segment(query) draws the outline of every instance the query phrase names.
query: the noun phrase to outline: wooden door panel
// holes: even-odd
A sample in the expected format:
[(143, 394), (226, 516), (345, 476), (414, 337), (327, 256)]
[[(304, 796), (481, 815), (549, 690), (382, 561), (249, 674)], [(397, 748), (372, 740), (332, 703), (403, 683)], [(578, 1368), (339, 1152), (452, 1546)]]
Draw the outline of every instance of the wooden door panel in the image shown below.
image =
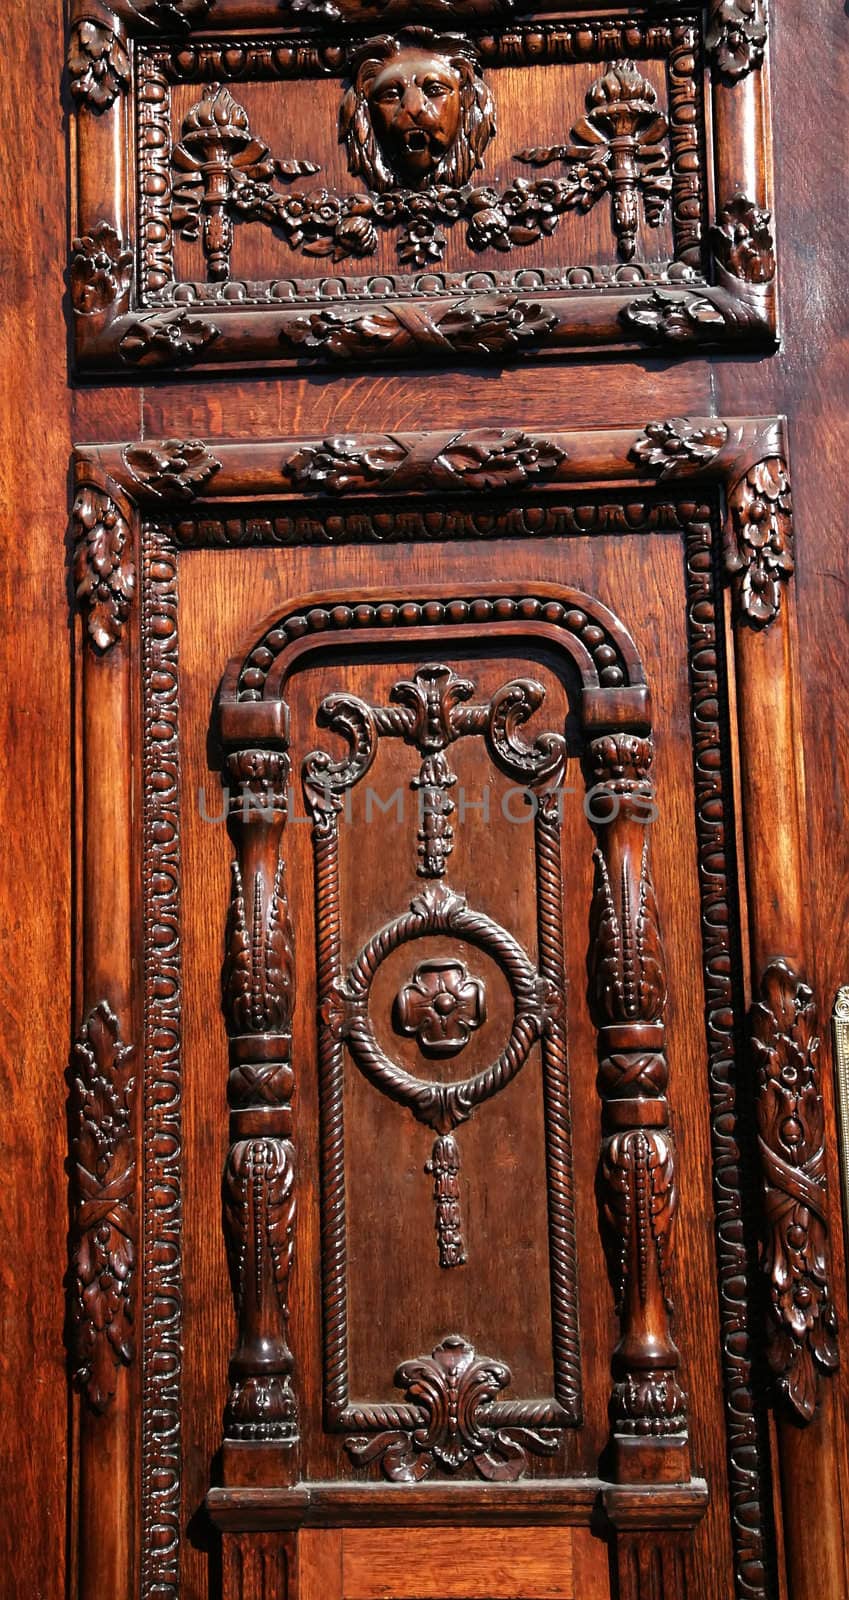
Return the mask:
[[(205, 1515), (222, 1531), (225, 1600), (278, 1590), (291, 1600), (336, 1558), (322, 1530), (343, 1528), (340, 1583), (366, 1583), (366, 1550), (391, 1550), (393, 1526), (429, 1551), (442, 1531), (511, 1529), (532, 1548), (573, 1529), (574, 1591), (605, 1594), (609, 1561), (619, 1600), (668, 1600), (682, 1586), (712, 1600), (719, 1580), (750, 1600), (774, 1589), (772, 1460), (763, 1398), (752, 1380), (749, 1334), (760, 1303), (746, 1230), (745, 1186), (763, 1182), (777, 1207), (784, 1168), (756, 1152), (736, 1098), (748, 955), (761, 981), (758, 1032), (765, 1116), (785, 1022), (816, 1090), (803, 983), (793, 966), (802, 914), (786, 869), (798, 856), (786, 634), (793, 544), (782, 434), (775, 421), (671, 419), (638, 432), (397, 436), (253, 445), (140, 444), (81, 455), (78, 518), (83, 557), (93, 515), (116, 529), (116, 579), (95, 592), (85, 745), (89, 830), (115, 808), (107, 716), (136, 692), (126, 673), (126, 563), (140, 535), (143, 743), (136, 794), (122, 765), (129, 830), (140, 816), (143, 925), (132, 937), (147, 978), (143, 1058), (141, 1557), (144, 1600), (202, 1600), (211, 1581)], [(791, 1321), (772, 1276), (771, 1356), (800, 1417), (831, 1361), (829, 1285), (799, 1258), (794, 1283), (811, 1309), (810, 1336)], [(123, 1460), (125, 1413), (108, 1405), (82, 1436), (82, 1512), (92, 1516), (104, 1433)], [(124, 1055), (90, 1033), (82, 1045), (119, 1084)], [(407, 1585), (433, 1581), (431, 1556), (385, 1576)], [(763, 765), (768, 744), (781, 759), (780, 793)], [(815, 1229), (826, 1226), (820, 1170), (803, 1176), (820, 1194)], [(727, 638), (720, 539), (735, 631)], [(817, 1099), (797, 1111), (816, 1138)], [(759, 822), (773, 808), (770, 849)]]

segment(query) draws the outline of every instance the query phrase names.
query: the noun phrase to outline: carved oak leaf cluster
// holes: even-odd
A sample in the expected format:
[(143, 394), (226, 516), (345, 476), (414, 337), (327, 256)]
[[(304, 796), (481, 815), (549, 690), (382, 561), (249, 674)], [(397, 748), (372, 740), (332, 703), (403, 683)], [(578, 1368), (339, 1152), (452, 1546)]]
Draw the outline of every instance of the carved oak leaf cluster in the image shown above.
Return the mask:
[(706, 296), (681, 290), (656, 287), (649, 295), (641, 295), (624, 308), (622, 315), (627, 324), (644, 337), (659, 338), (675, 343), (710, 339), (727, 326), (727, 320), (722, 311)]
[(90, 235), (73, 238), (70, 272), (71, 303), (76, 312), (89, 315), (101, 312), (127, 293), (132, 280), (133, 252), (125, 248), (117, 232), (107, 222), (99, 222)]
[(120, 340), (119, 348), (122, 358), (133, 365), (146, 361), (151, 365), (190, 360), (198, 355), (219, 336), (219, 328), (192, 315), (185, 308), (173, 314), (153, 313), (137, 318)]
[(385, 479), (408, 456), (406, 448), (389, 437), (365, 444), (361, 438), (342, 436), (326, 438), (319, 447), (306, 446), (283, 462), (283, 473), (294, 486), (336, 494), (369, 488)]
[(71, 94), (97, 114), (111, 107), (118, 94), (130, 81), (130, 64), (126, 49), (114, 32), (104, 24), (91, 20), (81, 20), (74, 25), (68, 50), (68, 68)]
[(720, 209), (710, 236), (716, 262), (735, 278), (750, 284), (767, 284), (775, 277), (775, 258), (771, 224), (771, 213), (758, 207), (744, 194), (738, 193)]
[(131, 1285), (135, 1266), (135, 1159), (131, 1125), (131, 1109), (134, 1078), (129, 1065), (133, 1050), (121, 1042), (118, 1020), (104, 1000), (91, 1011), (74, 1046), (70, 1099), (71, 1171), (74, 1213), (71, 1232), (70, 1337), (73, 1377), (95, 1411), (104, 1412), (115, 1394), (117, 1369), (133, 1358)]
[(434, 467), (445, 472), (460, 486), (470, 490), (481, 490), (513, 487), (553, 476), (567, 455), (553, 441), (519, 432), (481, 429), (466, 431), (457, 435), (436, 458)]
[(125, 463), (135, 478), (151, 493), (166, 499), (188, 501), (200, 492), (220, 465), (203, 441), (171, 439), (154, 443), (129, 446), (123, 452)]
[(763, 63), (767, 32), (764, 0), (712, 0), (705, 40), (706, 49), (711, 52), (720, 71), (734, 79), (738, 79)]
[(649, 422), (629, 453), (639, 465), (656, 470), (660, 479), (673, 477), (689, 467), (699, 467), (712, 461), (727, 441), (728, 431), (726, 424), (720, 420), (703, 419), (693, 420), (681, 417)]
[(837, 1317), (829, 1294), (826, 1246), (828, 1229), (824, 1137), (824, 1114), (817, 1060), (819, 1041), (813, 1036), (816, 1018), (812, 992), (783, 960), (772, 962), (762, 977), (759, 1002), (752, 1007), (752, 1045), (757, 1072), (756, 1109), (765, 1198), (767, 1229), (762, 1258), (770, 1289), (771, 1323), (768, 1357), (783, 1394), (802, 1421), (810, 1421), (817, 1406), (817, 1368), (827, 1373), (837, 1369)]
[(764, 627), (774, 620), (780, 608), (782, 582), (786, 582), (794, 570), (791, 488), (784, 461), (774, 455), (756, 464), (728, 494), (729, 508), (724, 561), (728, 571), (738, 576), (739, 606), (745, 618), (755, 627)]
[(84, 486), (76, 495), (72, 516), (75, 539), (74, 554), (74, 572), (75, 592), (87, 611), (87, 632), (98, 649), (105, 651), (120, 638), (135, 589), (135, 569), (128, 553), (131, 538), (126, 520), (112, 499), (96, 487)]

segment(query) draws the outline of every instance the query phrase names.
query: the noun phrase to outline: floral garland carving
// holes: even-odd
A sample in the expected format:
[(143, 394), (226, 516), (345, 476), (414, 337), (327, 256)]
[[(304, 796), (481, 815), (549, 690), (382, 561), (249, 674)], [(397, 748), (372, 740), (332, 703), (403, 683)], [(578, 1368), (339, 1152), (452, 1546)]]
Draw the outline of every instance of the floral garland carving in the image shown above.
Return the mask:
[(135, 568), (129, 552), (131, 548), (130, 530), (123, 513), (107, 493), (91, 485), (85, 485), (77, 492), (72, 513), (74, 540), (73, 571), (76, 597), (86, 609), (86, 626), (90, 639), (100, 652), (105, 652), (120, 639), (135, 590)]

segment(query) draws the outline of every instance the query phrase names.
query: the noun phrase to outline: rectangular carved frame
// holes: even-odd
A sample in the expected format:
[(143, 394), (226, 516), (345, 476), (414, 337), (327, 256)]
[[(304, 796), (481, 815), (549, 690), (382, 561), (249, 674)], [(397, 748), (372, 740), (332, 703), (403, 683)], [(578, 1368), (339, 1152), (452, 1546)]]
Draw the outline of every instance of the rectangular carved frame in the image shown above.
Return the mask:
[[(452, 0), (450, 7), (344, 0), (327, 7), (308, 0), (132, 0), (73, 0), (68, 74), (75, 101), (73, 225), (70, 283), (75, 357), (79, 372), (131, 374), (135, 370), (205, 369), (400, 360), (510, 361), (525, 354), (655, 347), (677, 352), (707, 345), (769, 346), (777, 333), (765, 0), (710, 0), (705, 11), (668, 2), (596, 22), (584, 0), (566, 12), (545, 4), (517, 15), (507, 0)], [(445, 273), (432, 263), (393, 277), (343, 278), (331, 264), (322, 280), (287, 279), (286, 299), (272, 282), (232, 284), (224, 280), (230, 233), (230, 155), (216, 175), (209, 163), (200, 215), (209, 257), (218, 259), (220, 282), (180, 285), (172, 276), (169, 81), (230, 83), (237, 94), (239, 80), (343, 73), (347, 27), (364, 31), (428, 21), (455, 28), (474, 25), (482, 65), (582, 60), (609, 61), (617, 57), (666, 54), (670, 76), (671, 197), (676, 259), (668, 269), (616, 267), (536, 270), (532, 248), (504, 255), (505, 271)], [(241, 214), (268, 220), (283, 194), (253, 199)], [(704, 170), (704, 150), (711, 144), (712, 170)], [(270, 41), (250, 31), (275, 30)], [(132, 170), (139, 139), (139, 172)]]
[[(765, 1417), (751, 1387), (747, 1247), (743, 1233), (734, 1016), (741, 999), (728, 960), (734, 868), (722, 797), (731, 754), (718, 709), (723, 629), (715, 592), (714, 510), (723, 517), (723, 566), (733, 588), (735, 676), (751, 984), (754, 1092), (762, 1138), (767, 1141), (783, 1051), (790, 1039), (814, 1093), (786, 1113), (814, 1119), (806, 1136), (814, 1148), (823, 1130), (806, 969), (801, 798), (792, 682), (794, 636), (786, 589), (794, 568), (789, 476), (783, 420), (708, 417), (651, 422), (643, 428), (538, 434), (474, 431), (243, 444), (170, 440), (83, 448), (76, 454), (75, 579), (87, 633), (82, 674), (84, 943), (83, 1016), (74, 1056), (83, 1139), (98, 1079), (110, 1086), (118, 1114), (110, 1125), (118, 1189), (111, 1195), (109, 1257), (120, 1278), (116, 1331), (86, 1320), (84, 1262), (89, 1193), (84, 1145), (75, 1140), (71, 1278), (75, 1376), (82, 1393), (80, 1420), (79, 1559), (82, 1600), (123, 1589), (136, 1479), (128, 1383), (141, 1389), (142, 1596), (175, 1600), (178, 1592), (180, 1446), (180, 886), (177, 634), (179, 550), (327, 541), (327, 515), (332, 513), (332, 540), (351, 542), (509, 536), (523, 531), (523, 501), (534, 506), (532, 529), (556, 536), (593, 530), (570, 491), (627, 492), (620, 532), (635, 531), (635, 496), (645, 495), (642, 527), (677, 518), (686, 547), (690, 671), (716, 1229), (732, 1524), (739, 1600), (764, 1600), (773, 1590)], [(801, 1220), (781, 1195), (803, 1184), (814, 1259), (826, 1260), (827, 1205), (822, 1167), (798, 1173), (769, 1156), (761, 1179), (774, 1248), (767, 1256), (767, 1346), (789, 1422), (778, 1425), (785, 1539), (794, 1561), (803, 1561), (817, 1530), (797, 1485), (806, 1470), (804, 1424), (829, 1394), (817, 1375), (836, 1364), (828, 1284), (803, 1250), (792, 1253), (791, 1270), (814, 1312), (799, 1334), (772, 1266), (787, 1245), (780, 1230)], [(481, 1510), (474, 1485), (418, 1489), (295, 1483), (278, 1489), (231, 1486), (210, 1492), (211, 1515), (228, 1532), (338, 1521), (441, 1521)], [(487, 1486), (487, 1515), (535, 1522), (583, 1516), (597, 1494), (624, 1543), (644, 1530), (692, 1526), (703, 1502), (702, 1486), (580, 1481)], [(103, 842), (134, 837), (131, 765), (113, 730), (133, 727), (133, 643), (140, 627), (143, 666), (144, 928), (133, 921), (135, 854)], [(477, 528), (474, 496), (481, 471), (490, 490), (503, 474), (512, 496)], [(133, 972), (142, 956), (145, 975), (145, 1017), (133, 1010)], [(133, 1043), (140, 1040), (137, 1096), (127, 1070)], [(134, 1366), (132, 1324), (141, 1329), (141, 1373)], [(133, 606), (137, 570), (141, 575), (140, 623)]]

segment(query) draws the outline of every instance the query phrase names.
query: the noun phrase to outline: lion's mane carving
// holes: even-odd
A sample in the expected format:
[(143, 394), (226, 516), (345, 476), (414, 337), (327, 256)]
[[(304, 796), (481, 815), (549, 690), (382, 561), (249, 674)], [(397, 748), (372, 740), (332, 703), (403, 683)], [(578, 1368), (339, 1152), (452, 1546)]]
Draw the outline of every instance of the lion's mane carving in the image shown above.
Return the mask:
[[(400, 187), (423, 187), (436, 182), (460, 186), (483, 164), (483, 153), (496, 131), (494, 102), (472, 45), (459, 35), (438, 35), (429, 29), (409, 27), (392, 36), (380, 35), (359, 46), (350, 59), (350, 83), (339, 113), (339, 139), (345, 144), (350, 173), (363, 179), (371, 190), (384, 191)], [(376, 103), (375, 88), (380, 92), (396, 66), (394, 92), (399, 108), (411, 86), (421, 109), (420, 117), (414, 107), (405, 114), (405, 121), (419, 147), (416, 152), (404, 148), (409, 135), (389, 125), (389, 118)], [(426, 86), (418, 90), (431, 71), (437, 89), (444, 85), (441, 114), (436, 101), (426, 105)]]

